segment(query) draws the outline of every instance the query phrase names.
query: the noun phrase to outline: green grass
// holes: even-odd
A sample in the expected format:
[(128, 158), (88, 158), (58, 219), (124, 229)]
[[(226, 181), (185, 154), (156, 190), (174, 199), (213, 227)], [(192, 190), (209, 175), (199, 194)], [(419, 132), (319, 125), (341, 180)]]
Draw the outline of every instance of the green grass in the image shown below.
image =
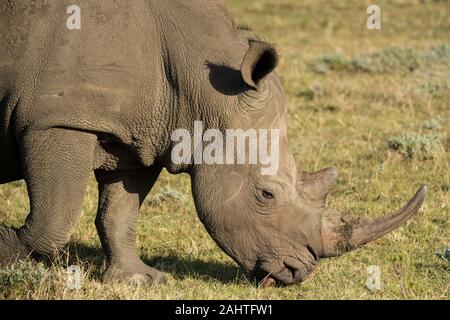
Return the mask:
[[(278, 72), (285, 86), (288, 102), (290, 143), (296, 159), (304, 169), (311, 171), (334, 165), (340, 172), (340, 178), (329, 199), (329, 205), (341, 211), (372, 217), (382, 215), (402, 206), (422, 183), (429, 186), (428, 199), (416, 217), (394, 232), (371, 244), (338, 258), (324, 260), (305, 283), (284, 288), (258, 288), (250, 284), (234, 263), (214, 244), (196, 217), (187, 176), (171, 176), (164, 172), (142, 209), (138, 229), (139, 233), (138, 246), (143, 259), (169, 274), (169, 284), (165, 287), (135, 287), (123, 285), (102, 285), (99, 281), (104, 262), (94, 224), (97, 201), (95, 182), (91, 183), (84, 205), (84, 212), (67, 253), (50, 268), (32, 262), (0, 272), (0, 298), (11, 299), (252, 299), (450, 299), (450, 262), (435, 255), (450, 246), (450, 85), (449, 55), (450, 23), (450, 7), (448, 1), (426, 1), (380, 0), (383, 30), (373, 31), (365, 29), (367, 1), (293, 0), (227, 0), (228, 5), (238, 22), (251, 24), (255, 31), (278, 45), (282, 60)], [(20, 182), (0, 187), (0, 223), (17, 226), (22, 224), (28, 211), (28, 203), (24, 183)], [(66, 288), (65, 265), (77, 262), (85, 272), (81, 290), (71, 291)], [(371, 265), (381, 266), (383, 290), (372, 293), (365, 288), (366, 270)], [(432, 157), (419, 155), (432, 146)], [(310, 67), (322, 62), (322, 73)], [(419, 156), (408, 156), (408, 150), (413, 150)]]
[(313, 71), (320, 74), (332, 71), (344, 70), (350, 72), (383, 73), (410, 73), (418, 70), (430, 72), (433, 69), (445, 69), (448, 73), (450, 66), (450, 45), (446, 44), (436, 47), (422, 49), (408, 48), (390, 47), (381, 51), (349, 59), (339, 54), (335, 53), (326, 56), (316, 60), (311, 66)]

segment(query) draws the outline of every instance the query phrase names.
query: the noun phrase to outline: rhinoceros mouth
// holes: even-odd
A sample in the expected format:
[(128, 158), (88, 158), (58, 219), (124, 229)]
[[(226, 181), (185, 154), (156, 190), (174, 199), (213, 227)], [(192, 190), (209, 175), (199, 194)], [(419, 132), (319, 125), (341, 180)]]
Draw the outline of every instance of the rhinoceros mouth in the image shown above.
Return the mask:
[(253, 278), (257, 281), (258, 285), (262, 287), (273, 286), (281, 286), (288, 285), (296, 283), (300, 283), (304, 281), (308, 275), (312, 270), (312, 268), (307, 267), (304, 263), (298, 260), (294, 259), (287, 259), (275, 265), (262, 265), (257, 267), (253, 273)]

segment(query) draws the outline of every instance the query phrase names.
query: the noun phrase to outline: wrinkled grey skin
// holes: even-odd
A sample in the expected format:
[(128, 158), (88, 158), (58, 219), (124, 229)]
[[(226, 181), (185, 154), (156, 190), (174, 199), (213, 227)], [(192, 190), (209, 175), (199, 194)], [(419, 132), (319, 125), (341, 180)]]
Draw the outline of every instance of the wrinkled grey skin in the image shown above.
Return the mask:
[[(288, 147), (286, 131), (287, 119), (284, 94), (276, 73), (277, 53), (270, 45), (255, 39), (251, 32), (237, 27), (221, 2), (208, 0), (102, 1), (77, 0), (82, 12), (81, 30), (69, 30), (65, 27), (67, 17), (66, 9), (73, 1), (0, 1), (0, 184), (26, 179), (30, 201), (30, 212), (23, 227), (18, 230), (0, 226), (0, 264), (9, 264), (19, 259), (52, 255), (69, 241), (72, 230), (80, 216), (83, 197), (91, 172), (95, 172), (100, 192), (96, 225), (108, 263), (104, 276), (105, 281), (116, 279), (141, 283), (165, 283), (164, 274), (144, 264), (136, 253), (136, 221), (140, 206), (164, 167), (172, 173), (190, 173), (193, 193), (199, 217), (218, 245), (246, 270), (253, 273), (258, 280), (267, 279), (286, 284), (303, 281), (322, 257), (336, 256), (377, 238), (397, 227), (417, 211), (425, 197), (425, 188), (421, 189), (405, 208), (390, 216), (373, 221), (344, 216), (325, 206), (325, 198), (337, 176), (335, 169), (328, 169), (309, 175), (298, 168)], [(173, 146), (169, 134), (178, 127), (192, 130), (195, 119), (204, 121), (206, 128), (281, 129), (280, 168), (276, 176), (262, 176), (258, 165), (174, 165), (169, 157)]]

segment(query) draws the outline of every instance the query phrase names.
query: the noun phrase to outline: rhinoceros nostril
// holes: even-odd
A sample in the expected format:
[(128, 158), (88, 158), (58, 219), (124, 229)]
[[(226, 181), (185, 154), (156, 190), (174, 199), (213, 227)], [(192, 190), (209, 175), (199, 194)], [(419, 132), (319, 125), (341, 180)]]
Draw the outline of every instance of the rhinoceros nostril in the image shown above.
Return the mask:
[(284, 262), (284, 265), (287, 270), (291, 273), (292, 279), (296, 279), (297, 271), (298, 273), (298, 268), (295, 267), (291, 265), (286, 262)]
[(308, 245), (306, 247), (308, 251), (314, 259), (316, 261), (320, 260), (319, 259), (319, 256), (315, 249), (314, 248)]

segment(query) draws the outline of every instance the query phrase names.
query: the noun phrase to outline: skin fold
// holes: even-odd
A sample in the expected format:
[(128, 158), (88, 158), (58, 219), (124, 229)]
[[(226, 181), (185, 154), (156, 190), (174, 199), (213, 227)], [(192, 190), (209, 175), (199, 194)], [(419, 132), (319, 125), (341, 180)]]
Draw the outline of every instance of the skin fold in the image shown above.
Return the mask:
[[(326, 196), (338, 177), (336, 170), (332, 168), (309, 174), (297, 166), (288, 145), (285, 97), (281, 83), (276, 73), (278, 54), (272, 45), (258, 39), (250, 30), (237, 26), (221, 1), (197, 0), (76, 1), (81, 10), (81, 30), (69, 30), (66, 26), (67, 8), (73, 2), (50, 0), (0, 0), (0, 185), (25, 178), (30, 202), (30, 212), (23, 227), (16, 229), (0, 226), (0, 264), (7, 265), (27, 257), (50, 256), (66, 245), (79, 217), (90, 174), (94, 171), (99, 187), (99, 201), (96, 225), (107, 260), (104, 281), (122, 280), (134, 283), (166, 283), (164, 274), (142, 263), (136, 250), (136, 223), (140, 207), (164, 167), (172, 174), (187, 173), (191, 176), (193, 197), (199, 217), (208, 232), (221, 248), (259, 281), (266, 280), (282, 284), (301, 282), (314, 270), (320, 258), (337, 256), (375, 239), (395, 229), (417, 212), (425, 198), (426, 188), (422, 187), (408, 204), (398, 212), (373, 221), (343, 215), (325, 206)], [(280, 162), (278, 174), (269, 176), (261, 175), (261, 165), (234, 165), (174, 164), (171, 160), (171, 133), (180, 127), (193, 132), (194, 121), (202, 121), (206, 129), (280, 129)]]

